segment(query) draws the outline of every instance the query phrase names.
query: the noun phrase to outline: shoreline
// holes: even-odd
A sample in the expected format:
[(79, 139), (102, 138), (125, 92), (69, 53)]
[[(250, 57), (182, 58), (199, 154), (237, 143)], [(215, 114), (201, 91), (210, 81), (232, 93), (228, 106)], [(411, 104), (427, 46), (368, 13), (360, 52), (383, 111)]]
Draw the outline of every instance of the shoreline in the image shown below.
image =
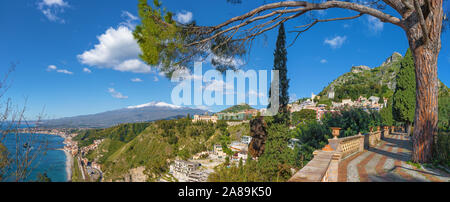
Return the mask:
[(73, 162), (73, 158), (69, 151), (65, 150), (67, 149), (61, 149), (64, 151), (66, 158), (66, 170), (67, 178), (67, 182), (70, 182), (72, 178), (72, 172)]

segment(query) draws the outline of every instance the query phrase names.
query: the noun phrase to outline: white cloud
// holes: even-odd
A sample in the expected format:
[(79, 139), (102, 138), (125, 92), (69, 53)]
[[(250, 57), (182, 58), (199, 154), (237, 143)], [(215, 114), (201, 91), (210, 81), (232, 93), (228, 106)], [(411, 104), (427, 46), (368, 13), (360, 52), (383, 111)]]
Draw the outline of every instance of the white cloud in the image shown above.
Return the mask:
[(50, 65), (47, 67), (47, 71), (55, 71), (59, 73), (67, 74), (71, 74), (70, 75), (74, 73), (65, 69), (59, 69), (54, 65)]
[(64, 69), (59, 69), (55, 71), (59, 72), (57, 73), (70, 74), (70, 75), (74, 73)]
[(44, 0), (40, 3), (42, 3), (47, 6), (55, 6), (53, 5), (60, 6), (68, 6), (68, 3), (63, 1), (64, 0)]
[(324, 64), (328, 62), (326, 59), (322, 59), (321, 58), (320, 63)]
[(337, 36), (331, 39), (326, 38), (324, 42), (324, 44), (330, 45), (330, 47), (334, 49), (336, 48), (340, 48), (346, 40), (347, 38), (346, 36), (340, 37), (342, 36)]
[(160, 81), (158, 80), (160, 79), (156, 76), (155, 75), (153, 81), (156, 82)]
[(87, 68), (83, 68), (83, 72), (89, 73), (93, 72), (91, 70)]
[(262, 98), (265, 96), (265, 93), (258, 93), (257, 91), (253, 90), (249, 90), (248, 96), (256, 96)]
[(64, 12), (64, 8), (70, 7), (68, 3), (63, 0), (43, 0), (39, 2), (38, 3), (38, 8), (47, 18), (49, 20), (53, 22), (58, 22), (62, 23), (66, 22), (61, 18), (57, 15)]
[(298, 96), (294, 93), (291, 93), (289, 97), (289, 101), (290, 103), (294, 102), (298, 100), (297, 97)]
[(129, 97), (127, 96), (122, 95), (120, 92), (118, 92), (113, 88), (109, 88), (108, 91), (111, 95), (112, 97), (120, 99), (126, 99)]
[(48, 71), (55, 70), (58, 68), (54, 65), (49, 65), (47, 69)]
[(225, 82), (222, 80), (213, 80), (205, 85), (205, 90), (213, 91), (217, 92), (221, 92), (225, 94), (236, 94), (235, 93), (234, 91), (230, 93), (227, 91), (230, 90), (234, 90), (234, 85), (230, 83)]
[(175, 21), (176, 21), (180, 23), (185, 24), (191, 22), (193, 18), (193, 16), (192, 12), (187, 11), (184, 11), (177, 13), (175, 17)]
[(370, 30), (376, 33), (382, 31), (384, 26), (384, 23), (382, 22), (377, 18), (372, 16), (368, 16), (367, 18), (368, 24)]
[(138, 58), (138, 56), (141, 52), (140, 48), (133, 36), (132, 31), (129, 27), (121, 25), (117, 29), (113, 28), (109, 28), (105, 33), (97, 37), (99, 42), (99, 43), (95, 45), (93, 49), (86, 51), (78, 56), (78, 58), (82, 64), (86, 64), (90, 66), (94, 66), (100, 68), (110, 68), (115, 70), (124, 72), (145, 73), (151, 72), (151, 67), (147, 65)]
[(122, 11), (122, 15), (121, 15), (126, 21), (119, 24), (122, 25), (129, 27), (127, 28), (133, 29), (136, 25), (134, 21), (138, 20), (139, 18), (130, 13), (131, 12), (126, 11)]
[(143, 82), (143, 80), (139, 78), (134, 78), (130, 80), (133, 82)]

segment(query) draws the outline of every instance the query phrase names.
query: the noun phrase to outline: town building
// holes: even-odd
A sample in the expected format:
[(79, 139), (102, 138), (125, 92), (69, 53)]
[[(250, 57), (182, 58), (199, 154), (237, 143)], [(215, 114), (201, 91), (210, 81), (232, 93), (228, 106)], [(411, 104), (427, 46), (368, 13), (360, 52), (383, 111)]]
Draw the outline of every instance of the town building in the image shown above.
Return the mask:
[(170, 165), (170, 171), (169, 171), (174, 177), (178, 179), (178, 181), (185, 182), (197, 182), (206, 181), (208, 174), (198, 170), (198, 168), (202, 165), (199, 163), (192, 162), (181, 160), (175, 160), (173, 164)]
[(248, 150), (248, 144), (243, 144), (245, 143), (234, 141), (236, 142), (232, 142), (229, 147), (233, 152), (246, 151)]
[(218, 144), (216, 144), (215, 146), (214, 144), (213, 150), (213, 154), (217, 156), (219, 158), (224, 158), (226, 155), (227, 154), (223, 152), (223, 150), (222, 145)]
[(203, 121), (216, 123), (218, 119), (218, 117), (216, 115), (210, 116), (207, 114), (203, 115), (194, 115), (193, 118), (192, 122), (194, 122)]

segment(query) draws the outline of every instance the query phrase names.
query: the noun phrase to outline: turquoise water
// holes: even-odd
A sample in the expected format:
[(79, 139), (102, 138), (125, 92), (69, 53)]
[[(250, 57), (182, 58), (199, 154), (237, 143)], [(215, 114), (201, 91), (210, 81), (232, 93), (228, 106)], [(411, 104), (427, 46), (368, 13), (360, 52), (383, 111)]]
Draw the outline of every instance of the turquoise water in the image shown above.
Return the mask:
[[(35, 153), (40, 146), (47, 149), (43, 149), (46, 153), (41, 152), (37, 152), (36, 157), (31, 166), (33, 169), (30, 175), (25, 181), (35, 181), (39, 173), (46, 173), (52, 182), (63, 182), (67, 181), (66, 164), (66, 156), (64, 151), (57, 149), (62, 149), (64, 145), (63, 143), (64, 139), (61, 137), (55, 135), (41, 134), (34, 134), (22, 133), (17, 135), (21, 140), (16, 141), (16, 135), (12, 134), (6, 135), (5, 139), (2, 141), (5, 146), (10, 154), (10, 158), (15, 155), (16, 147), (16, 142), (20, 142), (19, 143), (21, 149), (26, 148), (26, 146), (31, 146), (31, 151)], [(6, 177), (5, 181), (14, 181), (14, 178), (10, 176), (11, 177)], [(17, 165), (12, 164), (12, 171)]]

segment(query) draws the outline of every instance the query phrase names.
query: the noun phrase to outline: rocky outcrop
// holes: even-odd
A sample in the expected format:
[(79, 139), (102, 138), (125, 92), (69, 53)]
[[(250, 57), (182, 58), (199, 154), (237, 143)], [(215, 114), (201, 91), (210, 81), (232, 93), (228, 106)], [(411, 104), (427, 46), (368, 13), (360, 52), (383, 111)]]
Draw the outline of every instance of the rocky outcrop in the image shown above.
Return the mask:
[(367, 66), (363, 65), (358, 65), (360, 66), (354, 66), (351, 68), (351, 72), (355, 73), (359, 73), (365, 71), (372, 69), (371, 68)]
[(384, 66), (400, 60), (402, 59), (402, 55), (400, 53), (396, 52), (394, 52), (391, 56), (386, 59), (385, 62), (383, 62), (381, 66)]
[(128, 172), (124, 178), (124, 181), (127, 182), (146, 182), (147, 178), (147, 175), (144, 174), (145, 167), (143, 166), (139, 166), (141, 167), (134, 168), (129, 170), (129, 174)]
[(267, 125), (264, 121), (263, 117), (259, 117), (254, 119), (250, 121), (250, 134), (252, 137), (252, 139), (249, 145), (248, 151), (249, 151), (252, 157), (259, 157), (264, 153), (265, 147), (265, 142), (267, 138), (267, 133), (266, 128), (267, 130)]

